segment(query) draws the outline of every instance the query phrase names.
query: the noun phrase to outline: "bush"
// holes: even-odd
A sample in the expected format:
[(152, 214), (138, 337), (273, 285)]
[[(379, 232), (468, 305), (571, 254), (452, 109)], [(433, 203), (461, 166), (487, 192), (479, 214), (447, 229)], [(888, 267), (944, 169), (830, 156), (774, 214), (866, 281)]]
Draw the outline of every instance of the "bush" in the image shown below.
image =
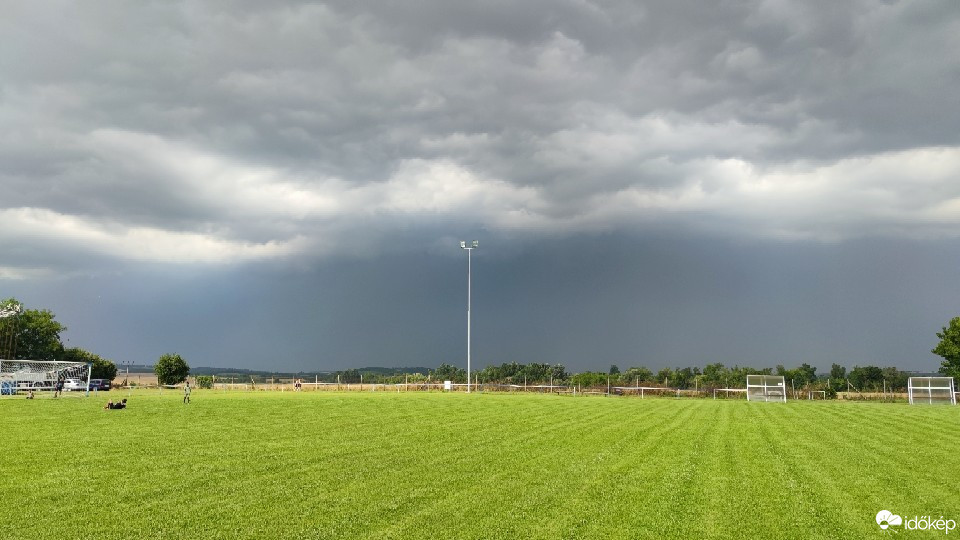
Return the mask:
[(189, 374), (190, 369), (189, 366), (179, 354), (164, 354), (158, 360), (154, 367), (154, 370), (157, 376), (159, 385), (174, 385), (184, 381)]
[(203, 389), (212, 389), (213, 385), (213, 376), (198, 376), (195, 378), (197, 387)]

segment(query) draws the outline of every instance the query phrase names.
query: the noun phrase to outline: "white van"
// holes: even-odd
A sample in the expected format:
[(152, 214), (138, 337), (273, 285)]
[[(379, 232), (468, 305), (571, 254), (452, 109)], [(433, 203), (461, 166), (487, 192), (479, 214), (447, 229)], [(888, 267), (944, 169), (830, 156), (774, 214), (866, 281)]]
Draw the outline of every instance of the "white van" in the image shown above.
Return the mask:
[(69, 378), (65, 380), (63, 389), (66, 391), (83, 391), (87, 390), (85, 382), (79, 379), (75, 379)]

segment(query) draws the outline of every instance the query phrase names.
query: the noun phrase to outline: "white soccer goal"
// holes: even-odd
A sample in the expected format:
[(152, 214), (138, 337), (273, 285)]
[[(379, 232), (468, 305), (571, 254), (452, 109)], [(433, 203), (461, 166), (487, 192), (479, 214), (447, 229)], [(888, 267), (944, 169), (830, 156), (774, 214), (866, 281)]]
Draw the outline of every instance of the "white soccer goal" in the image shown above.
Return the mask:
[(746, 382), (747, 397), (748, 401), (786, 402), (787, 396), (784, 377), (772, 375), (747, 375)]
[(922, 403), (935, 404), (956, 404), (955, 384), (953, 377), (910, 377), (908, 380), (908, 395), (910, 404)]
[(52, 391), (56, 389), (58, 381), (64, 383), (63, 389), (67, 391), (73, 390), (88, 391), (90, 379), (91, 364), (82, 362), (43, 361), (26, 360), (0, 360), (0, 395), (13, 395), (20, 391), (32, 390), (37, 391)]

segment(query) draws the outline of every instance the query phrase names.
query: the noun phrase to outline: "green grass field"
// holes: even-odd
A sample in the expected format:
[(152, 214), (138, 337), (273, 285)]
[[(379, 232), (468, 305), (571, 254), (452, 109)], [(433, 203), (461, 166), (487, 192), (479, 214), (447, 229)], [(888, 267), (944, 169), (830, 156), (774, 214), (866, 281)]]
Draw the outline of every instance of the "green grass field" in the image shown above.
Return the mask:
[(0, 400), (5, 438), (0, 460), (3, 479), (0, 525), (4, 538), (872, 538), (899, 532), (910, 537), (941, 536), (917, 531), (881, 531), (873, 519), (884, 508), (902, 516), (942, 516), (959, 521), (960, 407), (868, 403), (792, 402), (785, 405), (734, 401), (419, 393), (219, 393), (195, 390), (192, 405), (183, 405), (177, 392), (134, 392), (128, 411), (101, 410), (107, 396)]

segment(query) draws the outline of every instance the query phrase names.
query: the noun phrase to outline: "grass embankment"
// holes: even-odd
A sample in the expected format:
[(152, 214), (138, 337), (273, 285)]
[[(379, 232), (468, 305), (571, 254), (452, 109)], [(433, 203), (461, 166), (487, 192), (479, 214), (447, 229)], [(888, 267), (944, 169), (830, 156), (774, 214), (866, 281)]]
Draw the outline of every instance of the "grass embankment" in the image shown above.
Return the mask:
[(883, 508), (904, 516), (924, 515), (960, 518), (960, 496), (953, 477), (960, 468), (960, 411), (955, 407), (914, 407), (898, 404), (810, 402), (770, 404), (735, 401), (419, 393), (222, 393), (195, 390), (193, 404), (183, 406), (179, 392), (134, 392), (128, 411), (101, 410), (107, 397), (0, 401), (6, 436), (0, 459), (3, 481), (0, 521), (5, 538), (270, 538), (455, 538), (862, 538), (882, 534), (873, 517)]

